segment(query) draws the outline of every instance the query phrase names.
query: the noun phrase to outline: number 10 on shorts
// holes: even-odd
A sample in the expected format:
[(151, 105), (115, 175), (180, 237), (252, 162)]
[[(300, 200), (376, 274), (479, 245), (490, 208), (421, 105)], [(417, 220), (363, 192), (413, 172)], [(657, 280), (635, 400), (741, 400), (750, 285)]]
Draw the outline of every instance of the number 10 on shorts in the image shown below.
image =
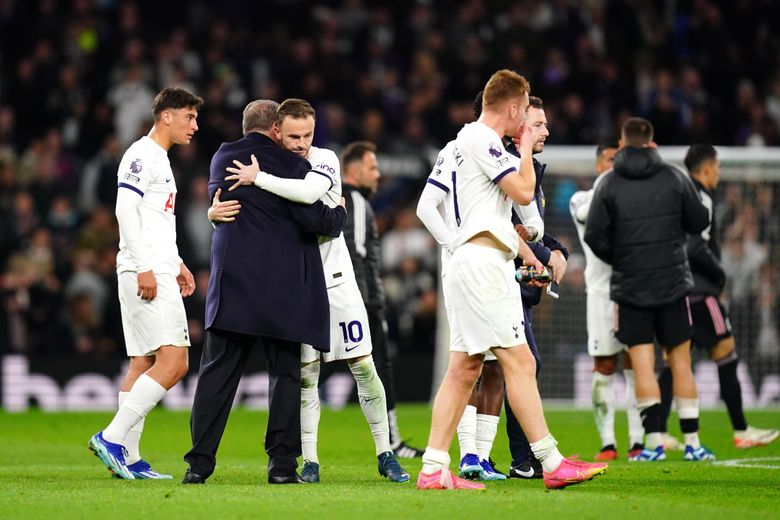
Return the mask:
[(356, 319), (348, 323), (344, 322), (339, 323), (343, 336), (344, 343), (350, 343), (348, 342), (356, 343), (362, 341), (364, 335), (363, 330), (362, 323)]

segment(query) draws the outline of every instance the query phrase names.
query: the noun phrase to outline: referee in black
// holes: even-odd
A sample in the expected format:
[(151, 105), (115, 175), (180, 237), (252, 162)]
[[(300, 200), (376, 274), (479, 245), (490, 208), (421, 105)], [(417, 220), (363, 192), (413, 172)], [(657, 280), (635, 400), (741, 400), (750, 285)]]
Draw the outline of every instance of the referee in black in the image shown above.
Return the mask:
[(655, 362), (654, 339), (665, 349), (674, 380), (673, 390), (686, 446), (685, 460), (711, 460), (715, 456), (698, 441), (698, 399), (690, 359), (691, 318), (688, 297), (693, 281), (685, 249), (687, 234), (701, 233), (709, 223), (708, 212), (689, 177), (678, 169), (664, 162), (655, 148), (652, 123), (642, 118), (629, 118), (621, 130), (621, 149), (616, 156), (613, 170), (606, 173), (594, 193), (584, 238), (595, 254), (613, 267), (609, 295), (617, 305), (616, 337), (627, 346), (635, 370), (637, 403), (645, 430), (645, 449), (632, 460), (642, 461), (664, 460), (666, 456), (661, 440), (661, 419), (660, 390), (654, 374)]

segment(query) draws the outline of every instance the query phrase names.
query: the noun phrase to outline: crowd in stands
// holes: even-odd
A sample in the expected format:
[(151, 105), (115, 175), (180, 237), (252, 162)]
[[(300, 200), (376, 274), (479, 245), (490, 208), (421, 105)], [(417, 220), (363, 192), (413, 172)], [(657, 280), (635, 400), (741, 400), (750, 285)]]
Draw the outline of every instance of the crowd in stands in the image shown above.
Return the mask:
[[(438, 281), (435, 247), (412, 211), (435, 152), (472, 118), (472, 98), (495, 69), (511, 68), (529, 77), (534, 94), (543, 97), (551, 131), (548, 144), (592, 144), (613, 136), (628, 115), (644, 115), (654, 123), (658, 145), (704, 142), (720, 145), (780, 146), (780, 4), (771, 0), (735, 1), (588, 0), (448, 1), (291, 0), (162, 2), (105, 0), (5, 0), (0, 9), (0, 352), (61, 353), (94, 357), (124, 355), (114, 273), (118, 234), (114, 212), (117, 164), (127, 146), (150, 128), (152, 96), (164, 86), (184, 86), (206, 99), (198, 120), (200, 128), (191, 145), (172, 149), (170, 156), (179, 188), (177, 207), (180, 252), (195, 273), (199, 290), (187, 301), (193, 344), (201, 340), (211, 229), (206, 217), (208, 161), (221, 142), (240, 137), (241, 109), (253, 98), (303, 97), (317, 108), (316, 145), (338, 149), (355, 138), (376, 142), (385, 176), (374, 200), (384, 241), (384, 263), (392, 337), (400, 349), (431, 350), (434, 342)], [(724, 188), (719, 209), (724, 221), (724, 261), (733, 273), (729, 297), (752, 308), (748, 315), (756, 323), (753, 344), (777, 355), (778, 251), (777, 185), (764, 189), (736, 184)], [(562, 217), (578, 180), (547, 177), (553, 227), (576, 252), (573, 227)], [(569, 275), (570, 305), (576, 305), (577, 255)], [(581, 342), (585, 328), (571, 327)], [(775, 329), (760, 326), (772, 317)]]

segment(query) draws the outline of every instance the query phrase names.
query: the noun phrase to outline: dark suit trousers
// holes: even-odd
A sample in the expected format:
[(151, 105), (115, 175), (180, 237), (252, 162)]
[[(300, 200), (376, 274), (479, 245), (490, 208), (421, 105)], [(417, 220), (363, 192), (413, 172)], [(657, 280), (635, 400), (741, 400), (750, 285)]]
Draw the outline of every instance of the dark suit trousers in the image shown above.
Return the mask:
[(297, 466), (296, 458), (301, 455), (300, 410), (300, 344), (274, 338), (253, 336), (212, 329), (207, 331), (202, 354), (200, 370), (190, 421), (193, 448), (183, 457), (193, 471), (206, 478), (213, 473), (216, 463), (216, 455), (246, 362), (255, 343), (259, 339), (265, 350), (269, 375), (269, 416), (265, 439), (266, 451), (269, 457), (268, 470), (269, 475), (288, 475), (293, 473)]
[[(533, 456), (529, 442), (510, 406), (508, 399), (505, 399), (506, 425), (507, 434), (509, 439), (509, 445), (513, 465), (521, 465)], [(523, 301), (524, 323), (524, 332), (526, 337), (526, 341), (536, 362), (536, 376), (538, 378), (541, 367), (541, 360), (537, 344), (531, 327), (533, 309)]]

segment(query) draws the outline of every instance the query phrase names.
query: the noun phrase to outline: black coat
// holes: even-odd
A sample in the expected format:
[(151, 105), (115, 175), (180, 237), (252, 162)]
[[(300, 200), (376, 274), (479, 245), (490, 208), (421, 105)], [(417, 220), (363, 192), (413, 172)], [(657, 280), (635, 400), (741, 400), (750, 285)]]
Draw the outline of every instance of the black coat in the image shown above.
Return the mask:
[(212, 239), (211, 270), (206, 305), (206, 327), (253, 335), (261, 335), (310, 344), (319, 350), (328, 351), (330, 344), (329, 305), (317, 235), (338, 237), (346, 220), (346, 212), (341, 206), (332, 210), (319, 201), (311, 205), (296, 204), (253, 186), (240, 188), (230, 193), (227, 189), (232, 183), (223, 180), (234, 158), (248, 164), (251, 154), (255, 154), (263, 170), (278, 177), (303, 179), (310, 168), (308, 161), (279, 147), (265, 135), (253, 132), (238, 141), (222, 144), (212, 159), (210, 170), (209, 197), (219, 188), (223, 188), (222, 200), (240, 200), (242, 208), (235, 221), (217, 225)]
[(348, 216), (344, 229), (344, 234), (352, 262), (358, 286), (368, 311), (373, 312), (383, 311), (385, 304), (385, 294), (381, 276), (381, 256), (380, 241), (374, 212), (368, 200), (369, 193), (344, 182), (342, 186)]
[(651, 148), (626, 147), (617, 154), (613, 170), (606, 173), (594, 192), (587, 221), (584, 239), (598, 257), (613, 267), (609, 294), (613, 301), (640, 307), (659, 307), (686, 296), (694, 285), (685, 249), (687, 234), (701, 233), (709, 223), (707, 210), (702, 203), (690, 178), (680, 170), (662, 161), (657, 151)]
[(694, 281), (694, 286), (690, 293), (694, 294), (703, 294), (719, 296), (725, 284), (726, 279), (725, 274), (720, 262), (721, 255), (720, 248), (717, 238), (717, 224), (714, 217), (712, 193), (694, 180), (694, 182), (701, 199), (708, 211), (709, 225), (702, 233), (689, 235), (687, 240), (686, 249)]

